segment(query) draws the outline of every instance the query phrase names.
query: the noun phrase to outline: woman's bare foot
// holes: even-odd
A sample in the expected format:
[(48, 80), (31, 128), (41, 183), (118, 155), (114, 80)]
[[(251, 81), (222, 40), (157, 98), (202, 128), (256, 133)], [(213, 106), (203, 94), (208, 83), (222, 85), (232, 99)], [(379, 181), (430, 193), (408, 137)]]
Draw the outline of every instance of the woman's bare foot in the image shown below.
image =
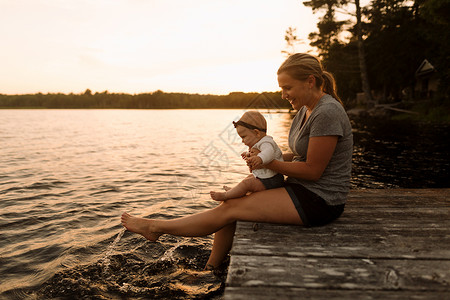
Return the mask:
[(231, 188), (227, 186), (224, 185), (223, 188), (223, 190), (227, 191), (231, 190)]
[(159, 238), (162, 233), (153, 232), (152, 229), (152, 221), (151, 219), (147, 219), (135, 217), (132, 216), (126, 212), (122, 214), (121, 218), (121, 222), (124, 227), (128, 230), (132, 232), (140, 234), (146, 238), (146, 239), (154, 242)]
[(210, 195), (213, 200), (219, 201), (223, 201), (228, 199), (226, 195), (226, 192), (220, 192), (210, 191)]

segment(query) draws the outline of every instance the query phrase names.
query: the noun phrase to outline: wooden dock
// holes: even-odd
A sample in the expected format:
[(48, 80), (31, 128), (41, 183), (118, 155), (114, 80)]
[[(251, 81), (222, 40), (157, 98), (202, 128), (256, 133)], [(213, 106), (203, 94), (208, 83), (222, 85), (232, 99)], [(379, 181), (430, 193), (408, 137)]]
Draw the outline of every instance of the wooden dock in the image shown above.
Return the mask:
[(450, 299), (450, 189), (387, 189), (383, 190), (351, 190), (344, 214), (336, 222), (322, 227), (314, 228), (258, 223), (238, 222), (231, 258), (224, 296), (224, 300), (274, 299)]

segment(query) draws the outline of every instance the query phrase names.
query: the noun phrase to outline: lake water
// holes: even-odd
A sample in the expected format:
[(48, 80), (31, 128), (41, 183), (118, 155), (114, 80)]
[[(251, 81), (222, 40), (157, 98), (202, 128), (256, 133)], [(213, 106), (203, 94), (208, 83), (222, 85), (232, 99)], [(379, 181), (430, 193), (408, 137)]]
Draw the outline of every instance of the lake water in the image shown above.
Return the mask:
[[(119, 218), (123, 210), (143, 217), (162, 218), (174, 218), (213, 207), (218, 204), (209, 198), (209, 191), (225, 185), (234, 185), (248, 173), (239, 155), (244, 149), (231, 123), (242, 114), (245, 110), (0, 110), (0, 296), (14, 299), (55, 297), (109, 299), (133, 298), (178, 299), (221, 297), (225, 273), (213, 274), (202, 270), (209, 254), (213, 237), (187, 238), (164, 236), (156, 243), (150, 243), (140, 236), (126, 232), (121, 227)], [(448, 156), (449, 126), (417, 125), (353, 120), (355, 141), (354, 164), (352, 188), (448, 187), (449, 163)], [(266, 114), (269, 131), (285, 152), (291, 114), (285, 112)]]

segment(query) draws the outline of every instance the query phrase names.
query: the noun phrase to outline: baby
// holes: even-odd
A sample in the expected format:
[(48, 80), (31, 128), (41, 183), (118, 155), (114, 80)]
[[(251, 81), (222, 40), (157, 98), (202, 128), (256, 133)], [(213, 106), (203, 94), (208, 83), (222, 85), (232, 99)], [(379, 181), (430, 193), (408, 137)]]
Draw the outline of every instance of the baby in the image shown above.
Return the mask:
[(263, 115), (255, 111), (248, 111), (241, 117), (239, 121), (233, 123), (244, 144), (249, 147), (249, 152), (245, 152), (241, 154), (252, 170), (252, 174), (245, 178), (237, 185), (230, 189), (224, 186), (225, 192), (219, 192), (211, 191), (210, 195), (212, 199), (220, 201), (244, 196), (249, 192), (254, 192), (281, 187), (284, 185), (284, 175), (265, 168), (259, 168), (275, 159), (283, 161), (282, 155), (281, 151), (271, 136), (266, 135), (267, 128), (267, 124)]

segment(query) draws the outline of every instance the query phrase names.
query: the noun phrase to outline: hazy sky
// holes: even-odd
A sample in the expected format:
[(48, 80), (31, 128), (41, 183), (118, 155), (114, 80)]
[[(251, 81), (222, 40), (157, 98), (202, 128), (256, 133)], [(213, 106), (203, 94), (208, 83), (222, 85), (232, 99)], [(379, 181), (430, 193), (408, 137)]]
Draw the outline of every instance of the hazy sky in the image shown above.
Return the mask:
[(297, 35), (306, 42), (296, 47), (297, 52), (311, 50), (307, 38), (309, 33), (316, 30), (317, 16), (299, 0), (0, 0), (0, 35), (1, 39), (0, 56), (0, 93), (6, 94), (43, 93), (82, 93), (88, 88), (95, 92), (121, 92), (134, 94), (153, 91), (224, 94), (235, 91), (252, 92), (277, 91), (276, 71), (285, 56), (280, 52), (285, 49), (284, 33), (289, 26), (297, 28)]

